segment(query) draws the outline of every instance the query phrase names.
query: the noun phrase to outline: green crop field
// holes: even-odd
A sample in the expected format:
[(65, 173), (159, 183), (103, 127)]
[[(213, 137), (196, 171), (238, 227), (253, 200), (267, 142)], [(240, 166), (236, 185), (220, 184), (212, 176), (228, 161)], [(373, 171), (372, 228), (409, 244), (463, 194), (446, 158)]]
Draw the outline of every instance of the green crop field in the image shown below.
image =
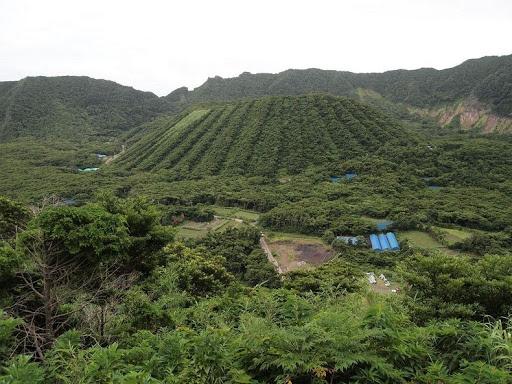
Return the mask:
[(259, 218), (260, 214), (254, 211), (244, 210), (238, 208), (214, 206), (213, 209), (216, 215), (223, 217), (233, 218), (237, 218), (249, 222), (256, 222)]
[(449, 228), (435, 227), (438, 229), (442, 232), (444, 233), (446, 242), (450, 245), (453, 244), (460, 242), (467, 239), (471, 237), (472, 233), (470, 231), (459, 229)]

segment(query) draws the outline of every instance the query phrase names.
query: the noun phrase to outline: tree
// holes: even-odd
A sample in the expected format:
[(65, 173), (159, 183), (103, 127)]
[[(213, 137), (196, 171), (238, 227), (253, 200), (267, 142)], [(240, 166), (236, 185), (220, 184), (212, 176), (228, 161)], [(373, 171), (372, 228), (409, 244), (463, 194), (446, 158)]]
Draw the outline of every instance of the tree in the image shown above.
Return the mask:
[(400, 274), (407, 284), (406, 290), (416, 311), (415, 315), (422, 321), (433, 318), (446, 318), (451, 317), (472, 318), (487, 315), (495, 317), (505, 316), (511, 311), (512, 295), (512, 259), (507, 255), (490, 255), (477, 260), (464, 256), (456, 257), (439, 253), (431, 255), (424, 255), (418, 254), (405, 260), (400, 266)]
[(169, 262), (168, 268), (177, 272), (178, 276), (178, 286), (182, 289), (196, 296), (208, 296), (216, 294), (224, 290), (235, 278), (228, 272), (224, 266), (225, 261), (222, 257), (208, 254), (206, 250), (201, 248), (193, 249), (186, 247), (181, 243), (175, 243), (167, 246), (164, 251), (168, 258)]
[(161, 213), (146, 197), (138, 196), (133, 198), (121, 199), (113, 195), (113, 193), (104, 191), (97, 194), (96, 199), (97, 203), (105, 210), (113, 215), (120, 215), (125, 219), (126, 225), (130, 240), (123, 258), (123, 268), (130, 270), (137, 270), (146, 273), (158, 265), (162, 265), (165, 261), (159, 256), (163, 256), (159, 252), (165, 245), (173, 241), (175, 232), (172, 228), (160, 225)]
[[(110, 280), (117, 258), (128, 248), (129, 240), (126, 223), (122, 216), (109, 213), (97, 206), (91, 205), (78, 208), (60, 207), (50, 207), (44, 210), (28, 224), (28, 228), (18, 236), (16, 251), (24, 255), (25, 264), (18, 274), (21, 281), (22, 294), (17, 298), (13, 308), (14, 314), (23, 319), (24, 349), (28, 350), (33, 349), (40, 360), (44, 359), (44, 351), (52, 345), (56, 337), (69, 326), (70, 316), (98, 298), (104, 291), (104, 280)], [(63, 307), (81, 299), (77, 307), (65, 308)]]
[(0, 196), (0, 240), (7, 240), (13, 237), (15, 234), (23, 229), (30, 218), (30, 213), (24, 206), (5, 197)]

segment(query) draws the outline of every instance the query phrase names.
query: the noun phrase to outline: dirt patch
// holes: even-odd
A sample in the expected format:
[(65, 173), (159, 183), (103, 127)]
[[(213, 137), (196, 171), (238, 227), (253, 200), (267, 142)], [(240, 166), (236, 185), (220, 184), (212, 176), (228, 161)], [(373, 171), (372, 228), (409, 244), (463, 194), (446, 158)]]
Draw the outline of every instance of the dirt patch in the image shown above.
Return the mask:
[(312, 266), (317, 266), (328, 261), (334, 256), (334, 252), (322, 244), (317, 242), (309, 242), (305, 240), (279, 240), (268, 244), (284, 273), (290, 271), (303, 267)]
[(299, 255), (299, 259), (313, 265), (318, 265), (323, 263), (329, 260), (332, 256), (332, 252), (325, 249), (322, 245), (316, 244), (302, 244), (295, 247)]

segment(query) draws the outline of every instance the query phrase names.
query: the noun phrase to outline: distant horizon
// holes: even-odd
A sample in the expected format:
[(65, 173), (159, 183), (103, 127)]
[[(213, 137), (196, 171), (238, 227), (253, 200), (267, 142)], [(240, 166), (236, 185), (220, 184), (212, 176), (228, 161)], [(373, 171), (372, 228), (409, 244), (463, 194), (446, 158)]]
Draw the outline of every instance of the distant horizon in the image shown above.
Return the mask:
[(159, 97), (164, 97), (176, 90), (182, 88), (187, 88), (189, 92), (197, 88), (198, 88), (210, 79), (218, 77), (224, 79), (229, 79), (236, 78), (247, 72), (252, 75), (267, 74), (276, 75), (291, 70), (305, 71), (306, 70), (317, 70), (328, 71), (347, 72), (355, 74), (369, 74), (374, 73), (378, 74), (395, 71), (414, 71), (424, 69), (430, 69), (438, 71), (454, 68), (470, 60), (477, 60), (489, 57), (503, 57), (512, 55), (512, 53), (500, 55), (489, 55), (478, 57), (468, 58), (455, 65), (443, 68), (430, 67), (406, 68), (398, 68), (381, 71), (367, 72), (352, 71), (341, 69), (319, 68), (314, 67), (306, 68), (289, 68), (276, 72), (255, 72), (243, 71), (233, 76), (225, 77), (217, 75), (209, 76), (199, 85), (195, 87), (191, 87), (186, 85), (179, 86), (170, 90), (166, 93), (160, 94), (152, 90), (148, 90), (137, 88), (136, 86), (122, 83), (113, 79), (96, 77), (85, 74), (35, 75), (29, 75), (16, 79), (7, 79), (9, 80), (0, 79), (0, 82), (13, 82), (20, 81), (26, 78), (32, 78), (43, 77), (47, 78), (70, 77), (85, 77), (97, 80), (111, 81), (122, 86), (132, 88), (139, 91), (152, 93)]

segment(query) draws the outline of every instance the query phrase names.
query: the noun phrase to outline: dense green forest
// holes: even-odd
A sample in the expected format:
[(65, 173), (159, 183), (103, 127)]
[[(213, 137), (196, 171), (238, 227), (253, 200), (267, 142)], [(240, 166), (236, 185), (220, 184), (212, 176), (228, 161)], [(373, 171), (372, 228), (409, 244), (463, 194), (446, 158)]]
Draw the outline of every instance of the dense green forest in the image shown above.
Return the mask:
[(162, 98), (148, 92), (143, 92), (108, 81), (92, 79), (87, 77), (66, 76), (62, 77), (29, 77), (16, 82), (0, 82), (0, 141), (24, 136), (49, 137), (79, 141), (85, 141), (93, 139), (112, 140), (122, 132), (141, 124), (164, 112), (173, 112), (177, 109)]
[[(498, 116), (510, 114), (510, 57), (474, 59), (442, 72), (428, 69), (370, 74), (312, 70), (212, 79), (194, 91), (181, 88), (163, 98), (105, 81), (77, 77), (36, 78), (0, 83), (0, 383), (279, 383), (286, 384), (335, 383), (512, 384), (512, 136), (463, 129), (458, 121), (440, 127), (434, 118), (412, 116), (406, 106), (429, 107), (473, 97), (489, 105)], [(373, 252), (367, 238), (383, 224), (398, 237), (400, 249), (393, 252)], [(342, 239), (353, 236), (359, 241), (351, 246)], [(379, 278), (371, 284), (369, 273)], [(315, 252), (323, 252), (320, 262)]]

